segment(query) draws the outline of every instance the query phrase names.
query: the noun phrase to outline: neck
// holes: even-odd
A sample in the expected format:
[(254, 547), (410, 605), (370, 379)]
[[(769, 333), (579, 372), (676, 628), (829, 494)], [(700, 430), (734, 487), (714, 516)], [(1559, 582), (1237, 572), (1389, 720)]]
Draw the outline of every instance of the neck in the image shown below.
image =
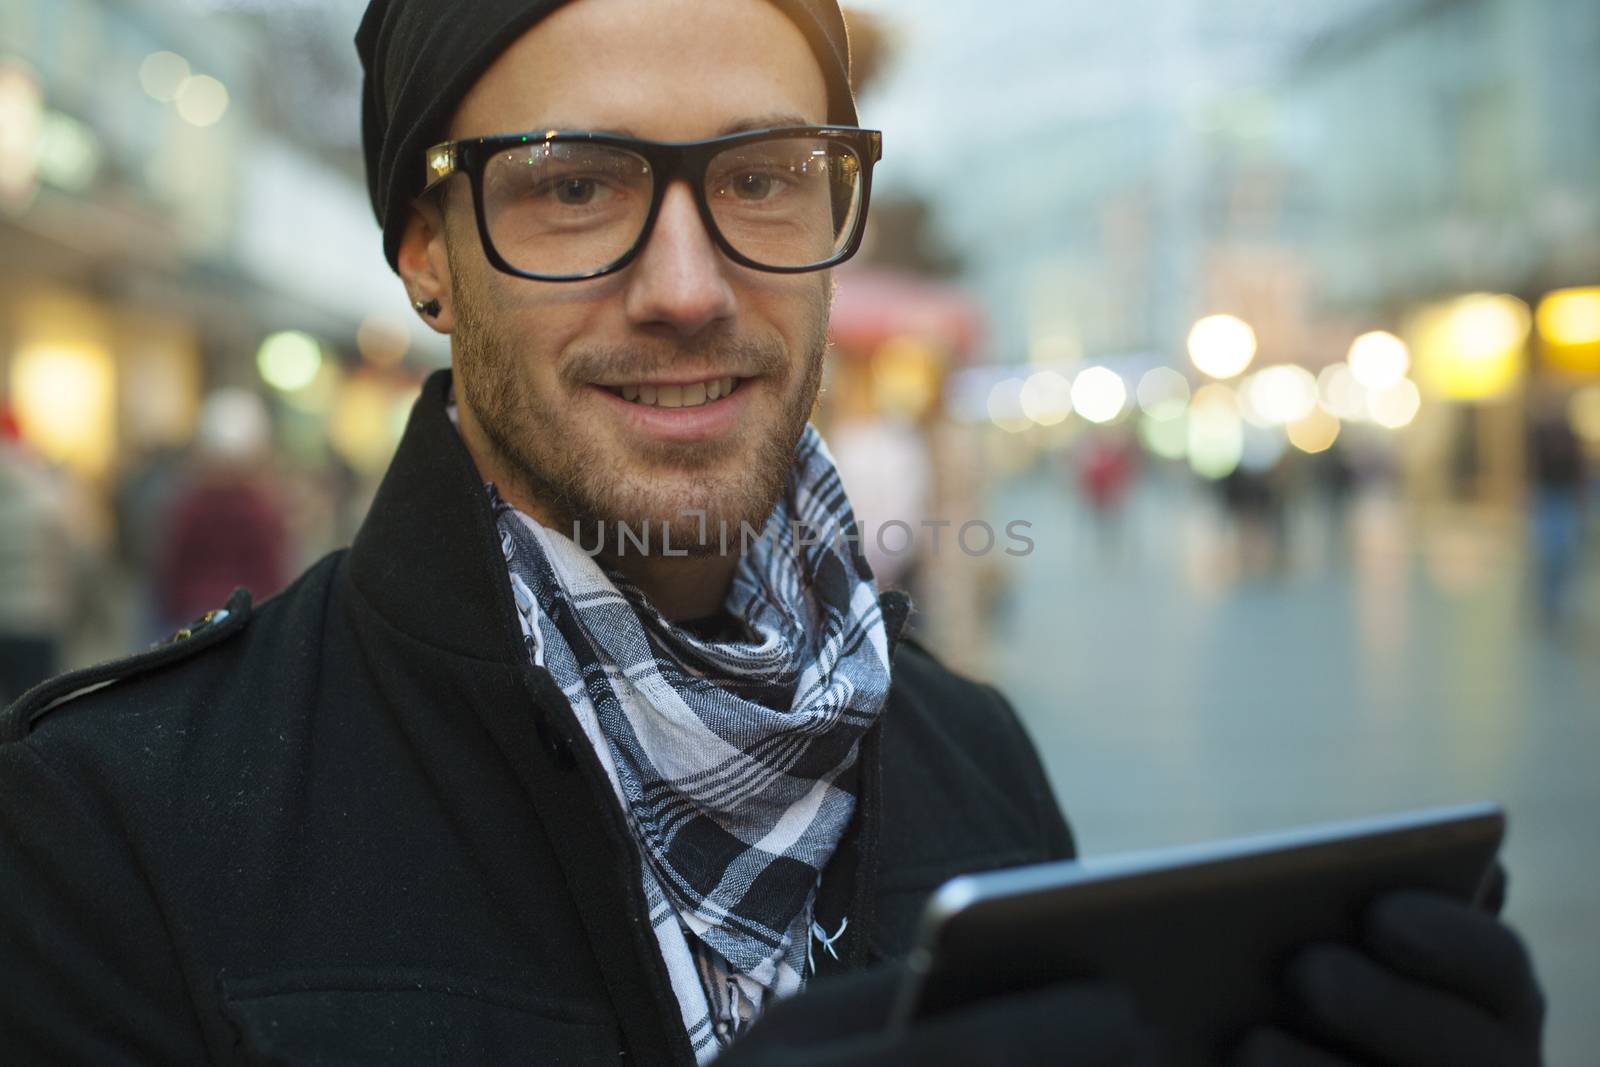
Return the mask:
[[(659, 545), (652, 544), (650, 554), (631, 553), (620, 556), (603, 552), (600, 558), (627, 577), (665, 618), (676, 621), (713, 615), (723, 607), (737, 566), (737, 552), (721, 555), (661, 556)], [(502, 499), (545, 527), (570, 536), (572, 522), (542, 502), (488, 438), (467, 405), (457, 403), (460, 434), (482, 479), (493, 482)]]
[(710, 616), (723, 608), (737, 564), (737, 556), (721, 555), (672, 557), (630, 555), (622, 558), (606, 557), (607, 563), (620, 571), (641, 590), (662, 615), (674, 621)]

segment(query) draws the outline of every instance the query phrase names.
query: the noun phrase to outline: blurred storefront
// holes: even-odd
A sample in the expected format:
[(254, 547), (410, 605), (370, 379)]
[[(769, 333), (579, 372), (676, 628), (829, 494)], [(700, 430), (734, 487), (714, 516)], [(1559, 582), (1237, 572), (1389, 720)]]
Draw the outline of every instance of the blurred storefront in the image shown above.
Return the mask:
[[(0, 7), (0, 393), (27, 445), (83, 500), (76, 526), (90, 535), (79, 582), (109, 590), (102, 603), (137, 603), (159, 547), (160, 530), (129, 530), (128, 500), (152, 510), (158, 473), (190, 464), (204, 402), (221, 390), (246, 390), (264, 401), (272, 444), (262, 462), (283, 488), (297, 564), (347, 539), (376, 475), (384, 468), (422, 373), (446, 358), (444, 346), (408, 312), (403, 290), (386, 268), (351, 143), (359, 128), (352, 109), (343, 145), (318, 138), (313, 115), (284, 104), (285, 82), (311, 80), (297, 51), (274, 60), (262, 44), (285, 29), (272, 12), (101, 0), (15, 0)], [(148, 621), (136, 612), (70, 621), (80, 646), (66, 650), (68, 664), (116, 652), (144, 634)], [(338, 111), (339, 95), (311, 98)]]
[(951, 531), (928, 525), (942, 517), (979, 515), (983, 502), (981, 429), (951, 417), (945, 402), (949, 378), (971, 364), (986, 342), (983, 315), (972, 295), (957, 285), (902, 268), (864, 265), (841, 269), (829, 327), (833, 353), (816, 419), (834, 454), (862, 528), (863, 549), (882, 586), (909, 589), (925, 623), (937, 629), (922, 636), (936, 647), (978, 660), (983, 603), (994, 574), (981, 566), (952, 565), (958, 551)]

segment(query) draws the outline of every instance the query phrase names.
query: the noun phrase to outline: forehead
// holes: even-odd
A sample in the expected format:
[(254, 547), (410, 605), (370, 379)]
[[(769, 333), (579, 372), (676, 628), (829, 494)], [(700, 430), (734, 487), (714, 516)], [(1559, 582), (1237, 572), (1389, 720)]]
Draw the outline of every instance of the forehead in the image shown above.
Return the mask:
[(827, 86), (819, 63), (799, 28), (769, 0), (573, 0), (533, 26), (496, 59), (463, 100), (451, 126), (452, 139), (523, 130), (553, 128), (608, 130), (658, 140), (690, 140), (769, 122), (776, 115), (819, 125), (827, 120)]

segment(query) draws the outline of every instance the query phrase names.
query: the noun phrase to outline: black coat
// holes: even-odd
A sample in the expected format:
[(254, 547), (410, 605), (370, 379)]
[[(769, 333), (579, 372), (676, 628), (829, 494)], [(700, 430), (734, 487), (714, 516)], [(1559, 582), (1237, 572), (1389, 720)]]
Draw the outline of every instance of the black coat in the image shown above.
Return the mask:
[[(566, 701), (545, 672), (528, 665), (486, 493), (444, 409), (447, 372), (429, 381), (354, 547), (323, 559), (283, 593), (254, 608), (241, 591), (220, 616), (143, 655), (46, 683), (6, 710), (0, 731), (0, 1055), (8, 1063), (435, 1063), (690, 1064), (693, 1058), (645, 911), (634, 847), (615, 796)], [(829, 931), (848, 915), (838, 963), (819, 952), (818, 977), (905, 954), (926, 893), (954, 873), (1070, 856), (1073, 843), (1028, 738), (998, 691), (951, 674), (914, 642), (899, 639), (907, 602), (892, 591), (882, 598), (895, 644), (890, 703), (864, 742), (859, 811), (824, 877), (817, 916)]]

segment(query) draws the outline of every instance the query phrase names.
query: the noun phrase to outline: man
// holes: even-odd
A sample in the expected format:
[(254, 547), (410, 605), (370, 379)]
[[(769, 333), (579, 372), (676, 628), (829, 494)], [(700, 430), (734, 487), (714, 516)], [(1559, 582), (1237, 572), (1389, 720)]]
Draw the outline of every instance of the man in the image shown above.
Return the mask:
[[(831, 0), (376, 1), (357, 37), (368, 72), (368, 171), (388, 253), (423, 316), (452, 339), (453, 373), (430, 379), (357, 542), (257, 609), (242, 594), (159, 651), (47, 685), (12, 708), (4, 725), (0, 940), (10, 993), (0, 1010), (3, 1046), (43, 1062), (638, 1063), (1133, 1063), (1151, 1047), (1123, 995), (1097, 984), (1069, 985), (983, 1004), (888, 1037), (878, 1027), (925, 894), (952, 873), (1069, 856), (1073, 843), (1032, 748), (997, 691), (953, 676), (901, 635), (906, 601), (877, 590), (854, 542), (835, 535), (851, 518), (825, 450), (805, 421), (817, 391), (831, 267), (857, 240), (878, 138), (854, 128), (842, 19)], [(1385, 999), (1377, 1008), (1309, 988), (1312, 1028), (1337, 1047), (1360, 1048), (1396, 1001), (1440, 1048), (1458, 1022), (1513, 1064), (1528, 1051), (1527, 1025), (1434, 989), (1463, 983), (1432, 971), (1404, 980), (1356, 955), (1309, 971), (1354, 975)], [(1412, 946), (1435, 968), (1517, 943), (1489, 918), (1423, 902), (1434, 923)], [(1250, 1055), (1303, 1055), (1305, 1063), (1341, 1062), (1294, 1037), (1266, 1035)], [(1467, 984), (1498, 999), (1528, 996), (1532, 978), (1496, 973)]]

